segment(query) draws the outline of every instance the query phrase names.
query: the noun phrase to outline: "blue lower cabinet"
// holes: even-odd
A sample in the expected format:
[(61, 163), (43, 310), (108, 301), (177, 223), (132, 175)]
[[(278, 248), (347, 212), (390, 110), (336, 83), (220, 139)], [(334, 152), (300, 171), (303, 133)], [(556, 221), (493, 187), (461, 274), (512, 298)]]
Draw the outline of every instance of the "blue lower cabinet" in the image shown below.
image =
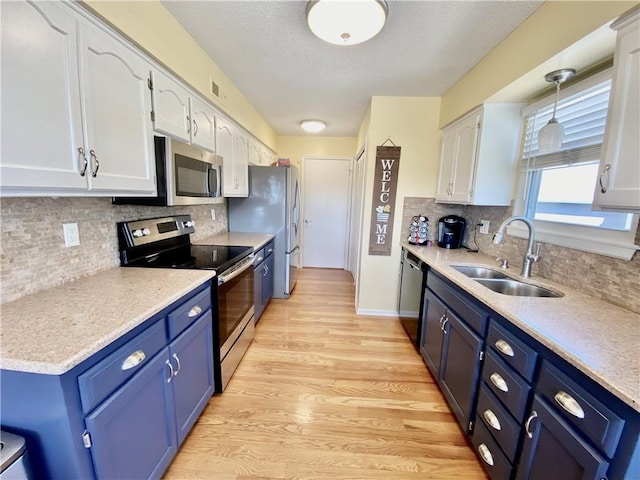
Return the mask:
[(91, 453), (97, 477), (103, 479), (138, 479), (159, 478), (169, 464), (177, 450), (173, 397), (168, 380), (170, 373), (167, 363), (168, 349), (166, 348), (134, 376), (127, 384), (116, 392), (86, 418), (87, 431), (90, 435)]
[(442, 327), (442, 323), (446, 316), (447, 308), (429, 289), (425, 289), (424, 295), (423, 312), (423, 320), (422, 337), (420, 345), (420, 352), (426, 364), (437, 382), (440, 377), (440, 370), (442, 354), (444, 333)]
[(172, 389), (175, 397), (175, 410), (178, 444), (182, 443), (212, 396), (214, 391), (213, 361), (212, 316), (210, 310), (188, 330), (169, 345), (170, 360), (173, 366), (174, 375), (171, 380)]
[(523, 445), (523, 449), (517, 476), (517, 480), (547, 480), (551, 479), (580, 480), (599, 480), (605, 478), (610, 463), (586, 442), (566, 423), (559, 416), (543, 399), (535, 395), (530, 414), (525, 424), (525, 433)]

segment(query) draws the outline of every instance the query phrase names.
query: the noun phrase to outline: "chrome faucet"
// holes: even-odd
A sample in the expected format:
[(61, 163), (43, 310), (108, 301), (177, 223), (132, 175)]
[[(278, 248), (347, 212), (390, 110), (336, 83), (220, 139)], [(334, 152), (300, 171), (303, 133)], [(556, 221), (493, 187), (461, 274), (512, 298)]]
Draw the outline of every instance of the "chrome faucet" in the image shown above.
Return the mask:
[(537, 250), (535, 254), (533, 252), (533, 247), (535, 240), (535, 228), (531, 220), (523, 216), (513, 216), (506, 219), (501, 225), (493, 238), (493, 244), (500, 245), (503, 241), (505, 227), (511, 223), (519, 220), (527, 225), (529, 232), (527, 249), (523, 258), (523, 261), (521, 275), (526, 278), (530, 278), (532, 264), (540, 260), (539, 252), (540, 248), (540, 244), (537, 245)]

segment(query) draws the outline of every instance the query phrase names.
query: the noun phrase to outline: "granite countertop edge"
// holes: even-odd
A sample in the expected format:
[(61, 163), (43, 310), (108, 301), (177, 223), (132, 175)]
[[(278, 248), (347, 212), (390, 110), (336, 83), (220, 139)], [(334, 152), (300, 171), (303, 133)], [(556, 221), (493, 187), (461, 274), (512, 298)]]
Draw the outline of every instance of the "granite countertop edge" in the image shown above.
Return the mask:
[[(486, 288), (452, 268), (450, 264), (473, 264), (499, 270), (494, 258), (481, 253), (472, 253), (461, 250), (446, 250), (435, 247), (417, 246), (402, 241), (400, 245), (414, 254), (433, 269), (477, 299), (495, 312), (587, 375), (636, 411), (640, 413), (640, 335), (628, 335), (630, 327), (640, 331), (640, 315), (602, 300), (596, 299), (546, 279), (534, 276), (526, 280), (518, 275), (518, 269), (512, 269), (506, 272), (508, 276), (564, 293), (562, 298), (515, 297), (499, 294)], [(627, 335), (622, 336), (623, 342), (611, 340), (612, 349), (601, 347), (607, 344), (607, 338), (617, 338), (612, 328)], [(602, 320), (602, 311), (606, 311), (607, 318), (617, 320), (606, 326)]]

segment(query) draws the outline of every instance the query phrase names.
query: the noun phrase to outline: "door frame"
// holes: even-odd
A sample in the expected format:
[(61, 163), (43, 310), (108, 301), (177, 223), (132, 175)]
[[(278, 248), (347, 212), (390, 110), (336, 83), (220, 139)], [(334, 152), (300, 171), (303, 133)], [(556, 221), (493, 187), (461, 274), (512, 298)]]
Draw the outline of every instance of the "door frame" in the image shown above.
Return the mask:
[[(305, 170), (306, 160), (320, 160), (322, 159), (329, 160), (348, 161), (348, 172), (350, 177), (348, 185), (347, 198), (348, 198), (347, 207), (347, 211), (345, 227), (346, 236), (344, 254), (344, 270), (349, 270), (348, 260), (350, 240), (350, 230), (353, 184), (352, 180), (353, 174), (353, 157), (325, 155), (303, 155), (301, 161), (301, 177), (300, 181), (301, 191), (301, 221), (304, 222), (306, 206), (305, 201), (306, 179)], [(299, 243), (300, 247), (300, 268), (304, 268), (305, 242), (304, 236), (305, 232), (303, 225), (300, 230), (301, 234)]]

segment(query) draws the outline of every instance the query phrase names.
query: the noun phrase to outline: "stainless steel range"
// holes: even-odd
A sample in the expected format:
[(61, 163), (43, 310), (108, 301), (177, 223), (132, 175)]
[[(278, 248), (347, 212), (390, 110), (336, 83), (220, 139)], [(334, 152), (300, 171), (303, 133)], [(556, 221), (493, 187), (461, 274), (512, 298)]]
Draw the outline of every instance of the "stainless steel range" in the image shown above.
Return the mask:
[(254, 330), (254, 303), (253, 248), (243, 246), (191, 245), (190, 234), (195, 233), (195, 224), (189, 215), (175, 216), (125, 222), (121, 222), (117, 224), (121, 266), (128, 267), (203, 269), (215, 271), (216, 275), (214, 279), (212, 291), (214, 346), (214, 360), (216, 392), (222, 392), (225, 388), (253, 338)]

